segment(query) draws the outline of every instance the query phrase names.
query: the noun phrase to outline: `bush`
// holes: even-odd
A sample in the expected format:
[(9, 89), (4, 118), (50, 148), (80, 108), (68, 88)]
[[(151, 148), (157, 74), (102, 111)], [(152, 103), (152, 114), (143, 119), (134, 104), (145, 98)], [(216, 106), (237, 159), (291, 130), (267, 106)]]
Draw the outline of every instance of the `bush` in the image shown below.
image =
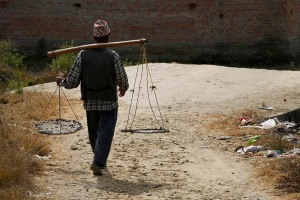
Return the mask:
[(15, 68), (19, 68), (23, 65), (23, 61), (25, 57), (24, 55), (21, 55), (18, 51), (16, 44), (13, 41), (9, 40), (0, 40), (0, 66), (9, 66)]
[[(59, 56), (55, 58), (54, 57), (50, 66), (53, 70), (60, 72), (64, 74), (67, 74), (70, 70), (73, 64), (76, 57), (76, 53), (67, 53), (69, 54), (64, 54)], [(69, 42), (62, 43), (64, 44), (60, 46), (60, 49), (71, 48), (69, 47), (74, 47), (73, 41)]]

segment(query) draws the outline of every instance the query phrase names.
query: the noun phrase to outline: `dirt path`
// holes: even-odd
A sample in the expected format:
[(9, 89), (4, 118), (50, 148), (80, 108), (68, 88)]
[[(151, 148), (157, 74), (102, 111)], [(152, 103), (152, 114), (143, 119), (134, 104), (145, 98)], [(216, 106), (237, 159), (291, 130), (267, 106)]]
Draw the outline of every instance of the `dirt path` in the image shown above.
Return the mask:
[[(125, 97), (120, 99), (119, 117), (112, 149), (108, 163), (108, 169), (102, 177), (93, 176), (89, 168), (92, 156), (85, 128), (79, 132), (67, 135), (50, 136), (52, 143), (52, 157), (47, 163), (47, 172), (37, 180), (38, 184), (45, 188), (37, 197), (53, 199), (215, 199), (256, 199), (267, 200), (280, 198), (272, 194), (272, 189), (262, 185), (256, 178), (249, 162), (242, 160), (239, 156), (233, 155), (231, 149), (225, 151), (222, 147), (222, 142), (209, 137), (213, 133), (204, 126), (203, 118), (213, 113), (221, 113), (226, 114), (238, 109), (248, 108), (255, 109), (263, 102), (271, 105), (276, 109), (272, 112), (278, 113), (297, 108), (299, 92), (297, 90), (300, 84), (300, 72), (229, 68), (220, 66), (168, 64), (149, 64), (160, 107), (166, 126), (171, 132), (154, 134), (126, 133), (120, 131), (126, 127), (128, 110), (132, 93), (127, 93)], [(133, 127), (141, 128), (156, 127), (148, 105), (147, 94), (142, 92), (140, 98), (135, 122)], [(79, 100), (79, 89), (65, 90), (81, 123), (86, 127), (85, 113)], [(137, 67), (126, 68), (132, 89)], [(53, 83), (43, 85), (43, 90), (53, 92), (57, 86)], [(70, 109), (66, 106), (64, 115), (69, 119), (72, 115)], [(142, 85), (143, 90), (148, 86)]]

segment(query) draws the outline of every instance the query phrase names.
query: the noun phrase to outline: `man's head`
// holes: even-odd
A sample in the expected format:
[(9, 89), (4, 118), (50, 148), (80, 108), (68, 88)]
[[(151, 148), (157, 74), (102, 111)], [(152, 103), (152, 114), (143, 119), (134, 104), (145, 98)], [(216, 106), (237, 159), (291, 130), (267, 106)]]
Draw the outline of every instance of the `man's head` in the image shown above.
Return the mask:
[(102, 20), (97, 20), (94, 25), (94, 40), (99, 43), (108, 42), (109, 37), (110, 33), (110, 30), (106, 22)]

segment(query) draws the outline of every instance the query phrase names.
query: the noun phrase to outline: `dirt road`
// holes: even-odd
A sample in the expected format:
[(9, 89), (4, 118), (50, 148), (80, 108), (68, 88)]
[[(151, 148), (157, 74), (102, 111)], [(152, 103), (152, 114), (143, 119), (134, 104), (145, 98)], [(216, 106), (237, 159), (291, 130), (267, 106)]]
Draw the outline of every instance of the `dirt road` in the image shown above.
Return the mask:
[[(166, 127), (171, 132), (150, 134), (121, 132), (126, 126), (129, 107), (132, 93), (128, 92), (125, 97), (119, 99), (120, 103), (118, 123), (111, 152), (108, 163), (108, 170), (104, 170), (104, 175), (99, 177), (93, 175), (89, 169), (93, 155), (88, 142), (85, 113), (79, 100), (79, 89), (64, 90), (82, 124), (84, 129), (74, 134), (54, 136), (49, 136), (52, 143), (51, 159), (47, 163), (46, 173), (37, 179), (37, 183), (45, 189), (35, 197), (54, 199), (180, 199), (251, 199), (270, 200), (281, 198), (274, 194), (273, 188), (263, 185), (255, 175), (250, 163), (233, 154), (232, 149), (224, 150), (221, 142), (209, 136), (213, 133), (205, 126), (204, 117), (214, 113), (228, 114), (235, 110), (248, 109), (255, 109), (264, 102), (275, 107), (274, 113), (281, 113), (298, 107), (298, 101), (300, 81), (298, 71), (282, 71), (254, 69), (233, 68), (209, 65), (189, 65), (160, 63), (149, 65), (162, 116)], [(148, 97), (145, 89), (153, 84), (145, 85), (147, 79), (142, 79), (141, 90), (136, 118), (132, 128), (152, 128), (157, 126), (148, 103)], [(135, 66), (126, 68), (132, 90), (137, 70)], [(54, 82), (39, 87), (45, 91), (53, 92), (56, 86)], [(68, 106), (63, 109), (63, 118), (73, 118), (72, 112)], [(139, 89), (135, 89), (135, 96)], [(154, 107), (156, 114), (158, 107)], [(150, 96), (155, 91), (150, 91)]]

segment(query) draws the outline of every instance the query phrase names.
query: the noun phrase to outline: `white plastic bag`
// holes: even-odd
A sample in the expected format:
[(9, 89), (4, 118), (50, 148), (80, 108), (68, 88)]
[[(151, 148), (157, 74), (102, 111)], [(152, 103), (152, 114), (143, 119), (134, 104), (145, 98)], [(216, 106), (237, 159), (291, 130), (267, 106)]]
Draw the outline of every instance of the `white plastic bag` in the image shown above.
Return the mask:
[(276, 127), (276, 123), (275, 119), (268, 119), (267, 121), (263, 122), (260, 124), (261, 128), (266, 129), (268, 129)]

